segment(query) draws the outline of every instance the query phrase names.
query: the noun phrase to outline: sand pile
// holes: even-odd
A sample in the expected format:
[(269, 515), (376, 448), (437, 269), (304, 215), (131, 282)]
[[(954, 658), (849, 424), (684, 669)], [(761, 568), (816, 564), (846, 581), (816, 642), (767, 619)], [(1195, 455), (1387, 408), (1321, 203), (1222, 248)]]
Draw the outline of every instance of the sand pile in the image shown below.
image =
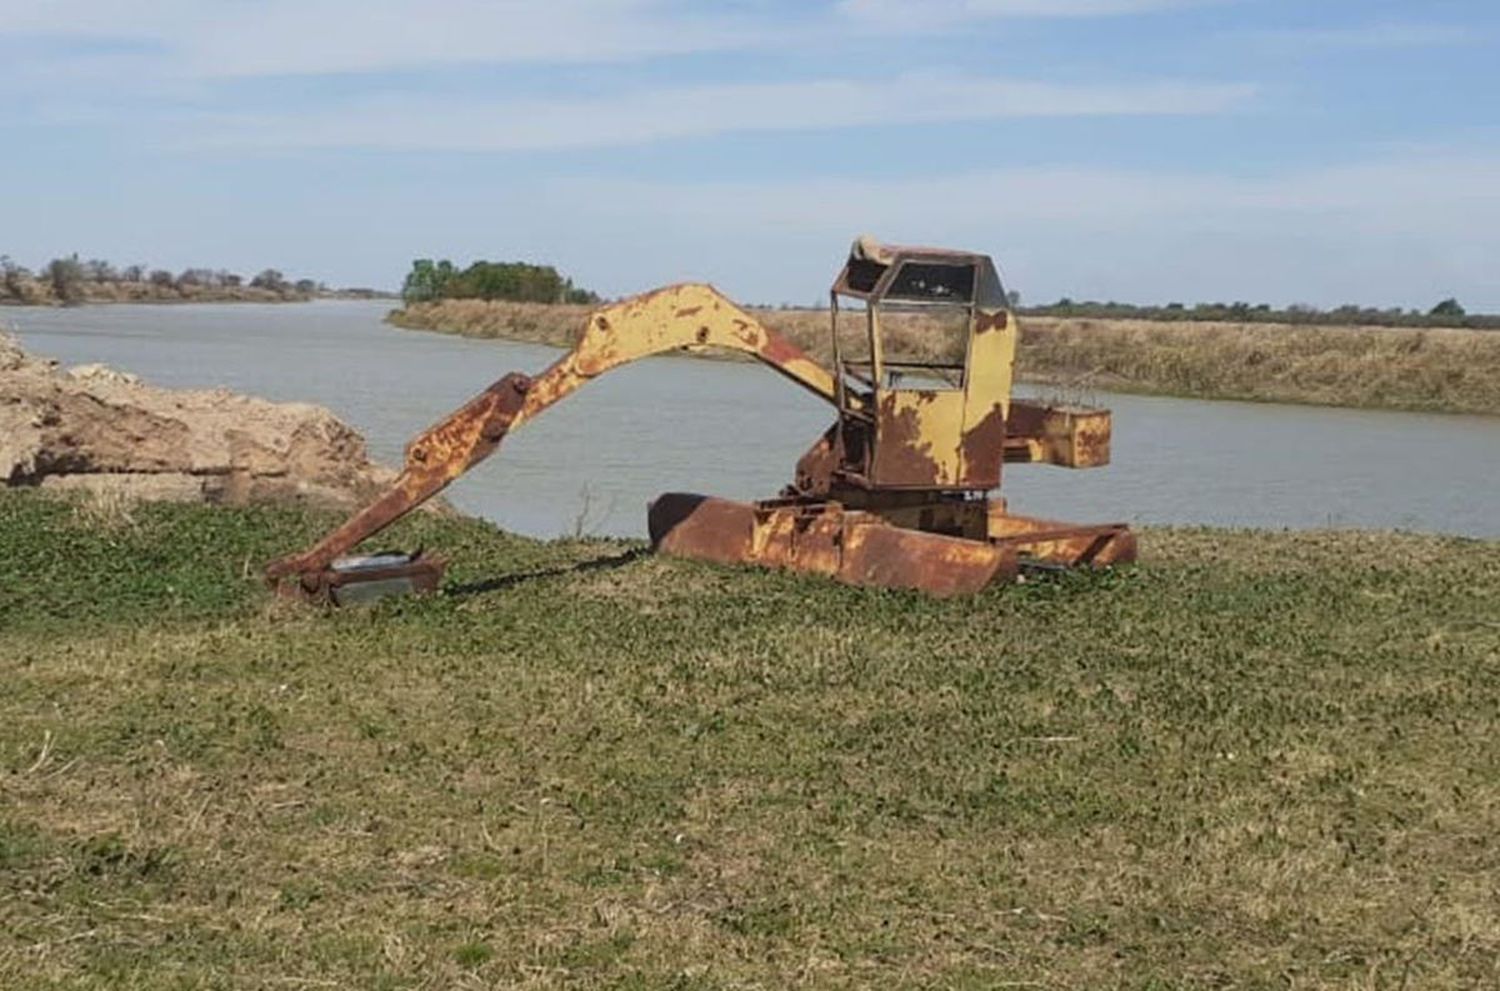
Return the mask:
[(300, 403), (276, 403), (223, 390), (175, 391), (147, 386), (133, 376), (93, 364), (65, 370), (54, 361), (28, 356), (14, 339), (0, 333), (0, 484), (91, 490), (141, 498), (240, 504), (259, 502), (302, 502), (343, 508), (366, 501), (394, 476), (392, 472), (370, 461), (362, 437), (322, 407)]

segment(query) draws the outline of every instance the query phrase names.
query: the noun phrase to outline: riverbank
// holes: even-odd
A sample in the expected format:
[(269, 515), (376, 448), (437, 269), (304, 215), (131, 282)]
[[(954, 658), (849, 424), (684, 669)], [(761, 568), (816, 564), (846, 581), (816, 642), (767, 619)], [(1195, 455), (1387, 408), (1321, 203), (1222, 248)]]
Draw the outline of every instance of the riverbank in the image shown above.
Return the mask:
[[(1500, 332), (1448, 329), (1297, 326), (1254, 323), (1197, 323), (1022, 316), (1017, 368), (1022, 380), (1053, 385), (1074, 394), (1094, 389), (1206, 399), (1227, 399), (1384, 409), (1500, 415)], [(417, 304), (393, 311), (388, 320), (398, 327), (570, 346), (590, 308), (463, 300)], [(757, 316), (823, 362), (830, 358), (827, 312), (758, 309)], [(891, 324), (907, 354), (935, 358), (918, 322), (896, 317)], [(840, 333), (857, 333), (857, 316)]]
[(123, 509), (138, 499), (174, 499), (215, 503), (300, 502), (351, 509), (380, 494), (395, 474), (368, 459), (364, 438), (325, 408), (305, 403), (277, 403), (224, 390), (174, 390), (150, 386), (133, 375), (93, 363), (66, 369), (52, 359), (26, 353), (11, 337), (0, 331), (0, 485), (65, 490), (86, 495), (92, 504)]
[[(161, 285), (147, 282), (114, 282), (84, 285), (78, 288), (74, 297), (66, 300), (58, 296), (48, 283), (36, 281), (22, 287), (14, 294), (0, 293), (0, 313), (5, 307), (52, 306), (97, 304), (140, 303), (150, 304), (251, 302), (256, 303), (306, 302), (320, 297), (316, 291), (303, 291), (292, 288), (280, 290), (246, 286), (221, 287)], [(383, 298), (363, 296), (354, 298)]]
[(448, 595), (329, 615), (272, 602), (255, 579), (255, 563), (308, 541), (333, 518), (304, 511), (151, 505), (109, 525), (38, 494), (0, 493), (0, 788), (0, 985), (179, 985), (655, 987), (1170, 987), (1191, 985), (1483, 987), (1500, 969), (1500, 916), (1491, 891), (1500, 856), (1486, 839), (1500, 829), (1500, 629), (1500, 543), (1429, 537), (1145, 530), (1140, 568), (1011, 588), (948, 602), (839, 586), (811, 578), (653, 559), (628, 542), (530, 542), (468, 520), (410, 519), (382, 544), (441, 548), (455, 560)]

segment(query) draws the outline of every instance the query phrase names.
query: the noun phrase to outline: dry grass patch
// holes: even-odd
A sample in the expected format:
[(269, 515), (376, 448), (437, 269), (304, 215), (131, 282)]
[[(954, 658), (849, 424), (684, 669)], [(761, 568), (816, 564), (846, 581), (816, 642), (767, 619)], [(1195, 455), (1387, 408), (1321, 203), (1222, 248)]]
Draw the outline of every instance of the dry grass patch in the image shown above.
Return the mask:
[[(1073, 399), (1097, 389), (1194, 397), (1500, 415), (1500, 331), (1334, 327), (1039, 317), (1022, 317), (1017, 369), (1023, 380), (1047, 384)], [(392, 312), (391, 323), (408, 327), (571, 347), (589, 312), (588, 307), (450, 300), (416, 305)], [(906, 314), (887, 318), (887, 345), (893, 354), (912, 360), (957, 360), (961, 357), (929, 317)], [(825, 364), (832, 360), (827, 312), (761, 309), (756, 315)], [(862, 352), (863, 315), (844, 312), (839, 329), (852, 354)]]

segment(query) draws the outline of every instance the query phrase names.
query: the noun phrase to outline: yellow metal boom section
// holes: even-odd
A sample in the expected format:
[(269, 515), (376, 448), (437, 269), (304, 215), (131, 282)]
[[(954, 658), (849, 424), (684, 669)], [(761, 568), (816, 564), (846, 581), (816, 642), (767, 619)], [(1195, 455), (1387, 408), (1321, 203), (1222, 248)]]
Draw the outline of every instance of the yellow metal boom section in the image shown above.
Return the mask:
[(703, 284), (680, 284), (632, 297), (592, 313), (574, 349), (533, 380), (526, 393), (526, 399), (511, 424), (512, 430), (592, 379), (619, 366), (644, 357), (677, 350), (695, 351), (716, 348), (747, 353), (832, 404), (836, 390), (832, 374), (790, 341), (766, 327), (711, 286)]
[(306, 552), (274, 560), (265, 571), (272, 581), (295, 574), (310, 575), (327, 568), (334, 560), (429, 499), (496, 450), (504, 436), (599, 375), (634, 360), (671, 351), (719, 348), (749, 354), (832, 404), (835, 390), (833, 376), (793, 343), (764, 326), (708, 284), (680, 284), (633, 297), (592, 313), (574, 348), (534, 379), (517, 373), (507, 375), (407, 444), (404, 468), (388, 491)]

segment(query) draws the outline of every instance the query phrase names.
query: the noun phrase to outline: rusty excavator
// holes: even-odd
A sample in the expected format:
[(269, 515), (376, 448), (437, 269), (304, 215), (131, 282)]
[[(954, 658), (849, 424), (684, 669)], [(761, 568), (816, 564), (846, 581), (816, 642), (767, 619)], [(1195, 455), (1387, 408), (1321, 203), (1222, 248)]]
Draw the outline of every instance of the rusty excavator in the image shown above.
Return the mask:
[[(651, 548), (658, 553), (726, 564), (753, 564), (822, 574), (850, 584), (917, 589), (935, 595), (967, 594), (1016, 577), (1021, 568), (1102, 567), (1135, 560), (1136, 540), (1125, 524), (1077, 525), (1012, 514), (997, 494), (1003, 463), (1037, 463), (1084, 469), (1109, 463), (1110, 411), (1025, 402), (1010, 396), (1018, 329), (992, 259), (985, 254), (884, 244), (860, 237), (831, 288), (832, 368), (827, 368), (707, 284), (677, 284), (604, 306), (589, 315), (575, 346), (537, 377), (511, 372), (407, 444), (403, 471), (387, 491), (308, 550), (273, 561), (265, 568), (266, 579), (284, 593), (337, 604), (399, 591), (430, 591), (441, 581), (443, 559), (418, 553), (349, 557), (356, 546), (424, 502), (495, 451), (507, 435), (593, 379), (630, 361), (666, 352), (719, 349), (747, 354), (834, 406), (837, 419), (797, 463), (793, 480), (778, 497), (750, 504), (679, 492), (662, 495), (648, 506)], [(929, 348), (919, 361), (897, 346), (901, 323), (950, 336), (948, 349)], [(863, 315), (861, 334), (840, 334), (840, 307)]]

